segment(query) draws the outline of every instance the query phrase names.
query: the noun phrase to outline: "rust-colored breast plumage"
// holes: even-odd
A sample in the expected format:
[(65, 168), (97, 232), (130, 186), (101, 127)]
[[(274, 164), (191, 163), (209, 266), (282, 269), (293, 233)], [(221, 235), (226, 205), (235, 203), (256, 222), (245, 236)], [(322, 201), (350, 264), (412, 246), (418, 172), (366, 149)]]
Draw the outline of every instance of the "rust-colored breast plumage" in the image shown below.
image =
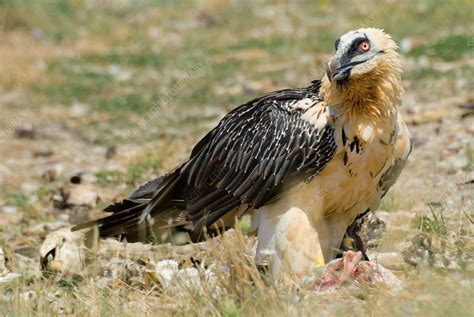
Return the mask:
[[(317, 126), (330, 124), (334, 127), (337, 147), (336, 153), (331, 161), (320, 174), (315, 177), (309, 184), (305, 185), (297, 192), (287, 198), (294, 203), (299, 200), (302, 207), (311, 207), (306, 209), (315, 222), (321, 219), (339, 214), (342, 218), (346, 217), (349, 223), (354, 217), (368, 209), (376, 209), (380, 203), (381, 198), (395, 182), (399, 175), (410, 152), (410, 138), (406, 127), (397, 109), (389, 115), (372, 120), (364, 118), (357, 120), (337, 106), (327, 106), (322, 103), (312, 110), (305, 119)], [(311, 205), (306, 201), (319, 200)]]

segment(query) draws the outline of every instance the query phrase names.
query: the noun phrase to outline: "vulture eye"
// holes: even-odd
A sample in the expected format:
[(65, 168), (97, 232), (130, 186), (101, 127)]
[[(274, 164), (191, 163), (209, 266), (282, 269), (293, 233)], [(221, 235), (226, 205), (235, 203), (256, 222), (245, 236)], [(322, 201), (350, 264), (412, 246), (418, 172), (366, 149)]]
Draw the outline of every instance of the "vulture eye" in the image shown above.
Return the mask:
[(370, 42), (367, 40), (362, 41), (359, 45), (358, 50), (363, 53), (368, 52), (370, 49)]

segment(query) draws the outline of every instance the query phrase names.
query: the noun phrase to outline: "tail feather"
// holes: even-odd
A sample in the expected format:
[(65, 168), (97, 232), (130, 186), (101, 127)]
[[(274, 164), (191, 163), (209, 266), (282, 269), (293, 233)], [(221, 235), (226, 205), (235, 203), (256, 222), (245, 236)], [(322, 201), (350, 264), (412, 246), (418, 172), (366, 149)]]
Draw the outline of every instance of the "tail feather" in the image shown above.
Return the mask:
[(123, 229), (128, 227), (131, 223), (138, 223), (141, 216), (143, 212), (145, 205), (141, 204), (127, 210), (115, 213), (105, 218), (104, 219), (103, 223), (99, 226), (99, 230), (101, 237), (105, 237), (115, 235), (124, 234), (128, 233)]
[(165, 186), (161, 186), (160, 190), (155, 193), (141, 215), (140, 222), (144, 221), (147, 216), (156, 210), (156, 208), (166, 201), (170, 194), (174, 189), (180, 178), (179, 172), (176, 176), (168, 179)]
[(99, 229), (100, 238), (113, 237), (126, 237), (129, 242), (141, 241), (149, 236), (146, 220), (147, 216), (151, 214), (154, 215), (170, 208), (168, 200), (172, 195), (174, 190), (181, 177), (180, 167), (171, 173), (147, 183), (134, 192), (129, 198), (117, 203), (111, 204), (103, 210), (107, 212), (112, 212), (112, 214), (103, 218), (76, 226), (71, 230), (75, 231), (97, 225)]

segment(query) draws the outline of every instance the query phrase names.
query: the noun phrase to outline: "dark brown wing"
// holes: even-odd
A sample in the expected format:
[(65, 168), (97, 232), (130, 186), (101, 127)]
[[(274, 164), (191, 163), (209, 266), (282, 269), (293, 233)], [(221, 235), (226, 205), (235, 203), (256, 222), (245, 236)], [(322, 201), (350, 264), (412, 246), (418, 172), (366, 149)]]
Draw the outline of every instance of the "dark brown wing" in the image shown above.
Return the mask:
[(295, 106), (302, 98), (315, 104), (320, 101), (318, 96), (319, 82), (307, 88), (277, 91), (238, 107), (225, 116), (216, 128), (209, 132), (193, 149), (190, 159), (172, 173), (151, 182), (141, 187), (124, 202), (110, 206), (106, 211), (111, 211), (115, 214), (101, 220), (101, 233), (106, 236), (111, 234), (126, 233), (150, 215), (154, 216), (171, 208), (183, 209), (187, 230), (191, 231), (193, 237), (199, 237), (203, 228), (208, 228), (229, 211), (242, 204), (247, 204), (254, 208), (258, 208), (274, 200), (297, 183), (309, 180), (325, 167), (336, 151), (333, 128), (328, 125), (320, 129), (301, 118), (305, 110)]

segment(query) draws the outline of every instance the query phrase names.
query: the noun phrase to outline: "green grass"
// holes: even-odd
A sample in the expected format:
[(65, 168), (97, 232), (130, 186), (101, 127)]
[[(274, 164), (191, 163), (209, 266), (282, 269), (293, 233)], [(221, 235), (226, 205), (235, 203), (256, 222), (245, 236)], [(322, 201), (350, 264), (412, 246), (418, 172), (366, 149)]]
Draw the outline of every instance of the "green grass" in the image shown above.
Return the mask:
[(219, 308), (221, 309), (222, 315), (222, 316), (229, 317), (239, 317), (240, 315), (240, 310), (237, 306), (235, 302), (232, 298), (225, 298), (227, 299), (223, 299)]
[(169, 56), (165, 57), (161, 54), (156, 53), (152, 52), (149, 48), (144, 48), (137, 52), (119, 52), (115, 51), (109, 52), (105, 54), (96, 54), (83, 56), (80, 60), (86, 63), (99, 64), (112, 64), (129, 67), (152, 67), (158, 69), (163, 65), (163, 61), (165, 58), (169, 60)]
[(105, 171), (100, 171), (94, 175), (97, 177), (97, 185), (101, 187), (113, 187), (125, 181), (126, 181), (127, 177), (126, 173), (122, 171), (116, 170), (103, 170)]
[(156, 175), (162, 168), (162, 164), (161, 160), (157, 159), (156, 154), (148, 153), (140, 157), (137, 161), (136, 161), (128, 167), (128, 176), (132, 182), (136, 182), (142, 180), (147, 173)]
[(75, 38), (79, 35), (79, 29), (76, 25), (87, 23), (88, 28), (93, 28), (96, 32), (107, 33), (108, 29), (108, 24), (99, 18), (100, 14), (97, 10), (91, 10), (82, 5), (81, 1), (73, 1), (51, 0), (45, 1), (23, 0), (4, 0), (0, 2), (0, 12), (4, 12), (4, 18), (3, 27), (7, 30), (34, 30), (38, 37), (42, 40), (58, 43)]
[(466, 54), (472, 55), (474, 53), (474, 49), (472, 45), (470, 45), (470, 41), (472, 41), (472, 36), (462, 35), (451, 35), (440, 39), (434, 43), (417, 47), (410, 52), (410, 56), (411, 55), (415, 57), (426, 56), (433, 58), (439, 58), (445, 61), (454, 61), (459, 59)]
[(123, 183), (130, 185), (136, 186), (148, 180), (151, 176), (157, 177), (162, 169), (162, 163), (158, 155), (147, 152), (138, 156), (133, 163), (129, 165), (126, 171), (110, 170), (99, 171), (95, 176), (97, 177), (97, 184), (102, 187), (113, 187)]
[(389, 191), (383, 198), (382, 200), (379, 208), (380, 210), (389, 211), (410, 210), (414, 203), (413, 199), (408, 197), (401, 197), (399, 194), (392, 191)]
[(103, 99), (98, 103), (97, 108), (98, 110), (111, 113), (118, 112), (126, 113), (127, 112), (143, 113), (150, 108), (150, 102), (144, 99), (143, 95), (136, 93), (132, 94), (119, 96), (115, 96), (109, 99)]
[(28, 206), (28, 201), (26, 195), (13, 189), (14, 188), (7, 187), (4, 187), (0, 188), (0, 199), (4, 201), (7, 205), (15, 206), (23, 210), (25, 210)]
[(418, 230), (423, 233), (434, 234), (440, 236), (446, 236), (448, 232), (447, 226), (443, 212), (444, 205), (437, 203), (431, 203), (427, 205), (430, 213), (428, 213), (416, 216), (413, 220), (412, 226)]
[(467, 162), (463, 170), (470, 171), (474, 169), (474, 148), (473, 148), (469, 145), (468, 145), (465, 150), (466, 160)]
[(240, 229), (244, 235), (248, 235), (250, 233), (251, 223), (251, 216), (249, 215), (243, 215), (239, 222), (240, 226)]
[[(174, 71), (186, 72), (196, 60), (204, 63), (202, 74), (196, 79), (192, 79), (167, 106), (181, 108), (211, 106), (221, 107), (226, 111), (264, 92), (252, 92), (247, 95), (217, 95), (214, 88), (219, 85), (233, 87), (236, 76), (258, 81), (273, 79), (276, 87), (298, 86), (306, 84), (312, 76), (322, 75), (321, 71), (314, 75), (321, 62), (310, 65), (301, 65), (301, 78), (309, 78), (303, 82), (285, 82), (285, 75), (298, 64), (300, 54), (332, 53), (334, 41), (340, 33), (359, 26), (389, 26), (387, 30), (394, 33), (397, 40), (417, 33), (420, 28), (414, 26), (420, 17), (439, 16), (443, 11), (457, 17), (459, 21), (464, 21), (468, 16), (461, 3), (455, 5), (439, 4), (429, 1), (424, 5), (410, 3), (379, 5), (374, 6), (374, 13), (367, 15), (356, 14), (339, 3), (333, 5), (347, 17), (348, 25), (332, 27), (327, 10), (328, 4), (323, 3), (305, 2), (286, 10), (288, 14), (287, 21), (291, 27), (306, 31), (296, 35), (263, 32), (260, 36), (256, 30), (264, 24), (269, 28), (279, 25), (273, 17), (256, 14), (252, 2), (242, 1), (213, 13), (219, 25), (212, 25), (204, 29), (196, 28), (179, 29), (176, 25), (197, 18), (190, 14), (186, 19), (177, 15), (177, 10), (195, 8), (198, 13), (200, 5), (181, 2), (172, 4), (166, 1), (144, 1), (137, 5), (101, 5), (93, 11), (80, 1), (65, 4), (53, 1), (46, 4), (34, 3), (37, 9), (25, 23), (28, 29), (37, 24), (44, 26), (46, 32), (64, 32), (65, 41), (71, 41), (79, 35), (63, 26), (64, 20), (75, 26), (83, 18), (89, 22), (82, 27), (85, 31), (107, 38), (106, 33), (123, 26), (125, 16), (130, 18), (129, 26), (133, 26), (136, 30), (121, 36), (108, 38), (110, 49), (102, 53), (87, 53), (55, 60), (48, 64), (48, 80), (30, 87), (31, 92), (52, 104), (63, 104), (67, 106), (77, 101), (89, 104), (94, 111), (108, 113), (110, 117), (109, 126), (93, 124), (89, 127), (97, 131), (99, 144), (124, 141), (109, 130), (130, 128), (130, 114), (144, 115), (151, 106), (152, 102), (161, 98), (163, 89), (173, 87)], [(438, 38), (429, 45), (420, 46), (411, 53), (414, 57), (424, 55), (431, 57), (437, 56), (450, 61), (458, 59), (468, 53), (470, 37), (466, 34)], [(157, 45), (141, 24), (150, 22), (161, 27), (162, 36), (172, 33), (179, 34), (180, 44), (172, 47)], [(419, 81), (439, 76), (456, 78), (473, 75), (467, 69), (461, 73), (453, 71), (442, 72), (427, 68), (408, 71), (404, 77)], [(250, 49), (258, 49), (268, 52), (268, 57), (242, 61), (231, 57), (237, 52)], [(134, 20), (140, 13), (152, 10), (155, 4), (166, 13), (165, 18), (158, 20), (150, 19)], [(9, 10), (21, 17), (25, 8), (33, 6), (32, 0), (14, 1)], [(129, 80), (119, 81), (107, 70), (111, 65), (132, 73)], [(287, 68), (258, 72), (254, 69), (269, 63), (276, 65), (288, 65)], [(194, 119), (168, 120), (181, 126), (193, 126)], [(422, 26), (436, 29), (437, 25), (428, 18)], [(156, 72), (157, 76), (147, 78), (149, 69)], [(46, 12), (51, 12), (50, 22), (43, 19)], [(153, 121), (163, 127), (169, 126), (167, 122)], [(223, 29), (234, 36), (223, 36)], [(222, 61), (214, 61), (215, 56), (221, 56)], [(141, 134), (141, 139), (146, 140), (147, 136)], [(318, 27), (312, 25), (319, 21)]]
[(93, 98), (103, 91), (110, 84), (100, 77), (94, 78), (87, 78), (83, 79), (70, 77), (59, 82), (54, 82), (43, 85), (36, 85), (32, 87), (32, 91), (46, 97), (49, 102), (54, 103), (72, 103), (72, 101), (87, 101)]

